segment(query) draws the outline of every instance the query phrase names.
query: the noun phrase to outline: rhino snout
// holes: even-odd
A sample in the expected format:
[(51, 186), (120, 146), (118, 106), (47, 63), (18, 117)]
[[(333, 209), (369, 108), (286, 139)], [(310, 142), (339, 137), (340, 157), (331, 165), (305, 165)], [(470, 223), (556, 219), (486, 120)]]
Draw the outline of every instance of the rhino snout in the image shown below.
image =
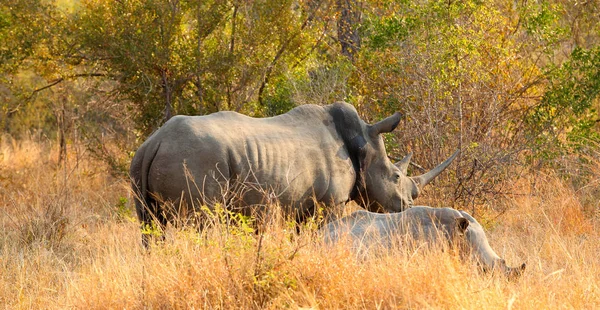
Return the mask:
[(524, 263), (517, 267), (505, 267), (505, 272), (506, 276), (510, 279), (516, 279), (520, 277), (523, 274), (526, 267), (526, 263)]
[(520, 277), (523, 273), (526, 267), (526, 263), (524, 263), (517, 267), (508, 267), (505, 260), (504, 259), (500, 259), (496, 261), (493, 267), (493, 268), (498, 270), (502, 270), (505, 276), (509, 279), (516, 279)]
[(412, 201), (410, 201), (403, 199), (399, 199), (392, 203), (392, 210), (389, 211), (394, 212), (401, 212), (406, 210), (412, 207), (413, 204)]
[(519, 278), (523, 273), (526, 267), (526, 262), (517, 267), (508, 267), (506, 263), (505, 259), (496, 259), (491, 265), (487, 265), (480, 261), (479, 260), (479, 265), (485, 273), (490, 272), (495, 270), (503, 273), (507, 278), (511, 280)]

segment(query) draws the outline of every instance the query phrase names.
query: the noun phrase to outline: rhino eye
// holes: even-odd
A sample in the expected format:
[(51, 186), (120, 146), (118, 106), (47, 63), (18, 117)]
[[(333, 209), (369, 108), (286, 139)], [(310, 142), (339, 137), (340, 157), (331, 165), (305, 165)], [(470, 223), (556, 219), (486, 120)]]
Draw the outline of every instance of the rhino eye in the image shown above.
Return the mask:
[(394, 177), (395, 181), (399, 181), (400, 179), (400, 175), (398, 174), (394, 174)]

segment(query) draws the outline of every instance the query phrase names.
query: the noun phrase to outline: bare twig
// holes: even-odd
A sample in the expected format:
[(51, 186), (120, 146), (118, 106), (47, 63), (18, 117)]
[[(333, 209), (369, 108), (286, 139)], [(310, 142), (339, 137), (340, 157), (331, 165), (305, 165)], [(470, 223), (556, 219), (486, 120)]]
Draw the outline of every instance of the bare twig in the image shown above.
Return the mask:
[(27, 98), (27, 100), (30, 100), (33, 96), (39, 92), (52, 87), (66, 80), (83, 77), (104, 77), (109, 75), (102, 73), (83, 73), (81, 74), (77, 74), (61, 77), (52, 81), (48, 84), (47, 85), (40, 88), (34, 90)]

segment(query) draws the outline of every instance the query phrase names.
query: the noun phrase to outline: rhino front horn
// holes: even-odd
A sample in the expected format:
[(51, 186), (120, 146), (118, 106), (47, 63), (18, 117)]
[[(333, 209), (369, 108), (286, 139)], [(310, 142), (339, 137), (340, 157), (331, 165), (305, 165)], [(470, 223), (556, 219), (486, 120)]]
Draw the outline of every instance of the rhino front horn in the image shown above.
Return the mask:
[(428, 184), (444, 170), (448, 167), (457, 156), (461, 150), (457, 150), (454, 154), (439, 165), (430, 171), (422, 175), (412, 177), (416, 184), (422, 187)]

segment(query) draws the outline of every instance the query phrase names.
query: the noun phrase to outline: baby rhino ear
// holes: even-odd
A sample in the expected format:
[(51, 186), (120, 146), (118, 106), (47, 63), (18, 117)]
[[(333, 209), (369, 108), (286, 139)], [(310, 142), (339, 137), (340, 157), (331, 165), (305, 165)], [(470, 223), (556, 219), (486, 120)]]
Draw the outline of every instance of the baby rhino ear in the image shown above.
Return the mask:
[(467, 229), (469, 225), (469, 221), (465, 218), (464, 217), (460, 217), (455, 219), (457, 228), (458, 228), (459, 233), (463, 234)]

